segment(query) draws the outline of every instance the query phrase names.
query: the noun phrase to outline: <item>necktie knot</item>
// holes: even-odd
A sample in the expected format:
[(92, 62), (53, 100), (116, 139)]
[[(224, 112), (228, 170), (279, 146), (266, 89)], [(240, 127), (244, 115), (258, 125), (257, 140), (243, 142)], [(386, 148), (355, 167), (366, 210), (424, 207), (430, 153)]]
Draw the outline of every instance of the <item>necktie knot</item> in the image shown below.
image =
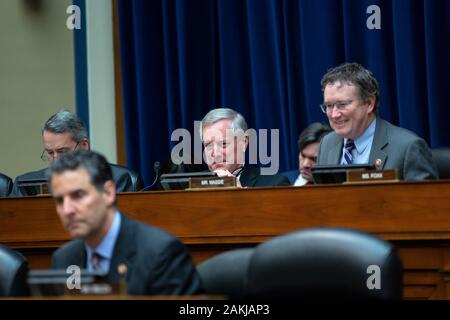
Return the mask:
[(344, 149), (344, 158), (343, 163), (344, 165), (351, 164), (353, 161), (352, 150), (355, 149), (355, 145), (353, 140), (352, 139), (348, 139), (345, 144)]
[(345, 149), (346, 149), (351, 152), (355, 147), (354, 141), (350, 139), (348, 139), (345, 145)]

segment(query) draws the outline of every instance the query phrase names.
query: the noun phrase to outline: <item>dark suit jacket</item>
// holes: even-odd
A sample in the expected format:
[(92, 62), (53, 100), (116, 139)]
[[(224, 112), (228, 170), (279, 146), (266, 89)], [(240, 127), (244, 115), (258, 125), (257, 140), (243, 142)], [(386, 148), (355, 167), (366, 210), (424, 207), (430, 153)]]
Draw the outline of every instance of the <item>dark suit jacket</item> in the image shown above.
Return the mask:
[[(125, 167), (113, 164), (110, 164), (112, 172), (113, 179), (116, 184), (116, 188), (117, 192), (129, 192), (140, 191), (143, 187), (143, 182), (142, 177), (138, 174)], [(18, 182), (31, 179), (46, 179), (45, 173), (47, 168), (45, 168), (40, 170), (26, 173), (17, 177), (16, 178), (10, 196), (14, 197), (21, 196), (29, 196), (36, 195), (36, 192), (33, 188), (25, 190), (18, 187)]]
[[(200, 279), (186, 248), (178, 239), (166, 232), (155, 227), (149, 226), (127, 218), (123, 213), (122, 217), (120, 231), (114, 248), (108, 275), (108, 279), (115, 282), (119, 280), (120, 276), (117, 271), (120, 264), (125, 264), (127, 268), (126, 280), (129, 294), (140, 295), (192, 295), (200, 292)], [(85, 246), (83, 240), (73, 240), (57, 250), (52, 256), (52, 269), (65, 269), (71, 265), (76, 265), (85, 270), (87, 263)]]
[(294, 170), (293, 170), (282, 172), (281, 174), (285, 176), (289, 179), (291, 185), (295, 185), (294, 184), (298, 177), (300, 173), (298, 169)]
[(259, 187), (282, 186), (289, 186), (291, 185), (288, 178), (283, 175), (279, 174), (271, 175), (261, 175), (260, 169), (252, 166), (247, 165), (243, 169), (239, 179), (242, 186), (245, 187)]
[[(438, 177), (429, 147), (426, 142), (415, 134), (408, 130), (396, 126), (378, 117), (372, 145), (369, 157), (369, 164), (376, 166), (377, 169), (392, 169), (397, 168), (401, 179), (408, 180), (416, 180), (435, 179)], [(331, 132), (322, 139), (320, 144), (317, 165), (339, 164), (342, 156), (343, 142), (343, 138), (338, 136), (335, 132)], [(377, 166), (375, 164), (377, 159), (381, 160), (381, 165)]]

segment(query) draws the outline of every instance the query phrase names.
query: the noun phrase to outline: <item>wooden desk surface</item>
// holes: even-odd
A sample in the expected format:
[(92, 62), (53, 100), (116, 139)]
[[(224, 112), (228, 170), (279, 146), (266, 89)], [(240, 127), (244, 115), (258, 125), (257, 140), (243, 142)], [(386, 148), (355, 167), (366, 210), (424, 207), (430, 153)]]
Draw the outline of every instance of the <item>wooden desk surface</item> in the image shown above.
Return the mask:
[[(405, 267), (405, 298), (450, 298), (450, 287), (445, 281), (441, 271), (450, 269), (450, 181), (434, 181), (432, 182), (386, 183), (359, 185), (330, 185), (299, 187), (265, 188), (226, 190), (172, 191), (133, 193), (118, 194), (118, 207), (134, 219), (163, 228), (174, 234), (190, 247), (193, 258), (198, 263), (211, 256), (227, 249), (255, 245), (274, 236), (299, 229), (318, 226), (351, 228), (376, 234), (394, 243), (398, 249)], [(53, 250), (69, 240), (58, 219), (53, 201), (49, 196), (37, 197), (0, 199), (0, 242), (22, 251), (29, 259), (33, 268), (45, 268), (49, 266), (49, 256)]]

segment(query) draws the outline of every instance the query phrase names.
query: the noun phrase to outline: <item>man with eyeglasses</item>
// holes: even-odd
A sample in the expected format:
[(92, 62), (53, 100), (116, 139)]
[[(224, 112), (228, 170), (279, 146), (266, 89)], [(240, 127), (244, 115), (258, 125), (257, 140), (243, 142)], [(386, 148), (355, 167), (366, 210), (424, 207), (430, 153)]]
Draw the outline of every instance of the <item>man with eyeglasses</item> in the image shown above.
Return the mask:
[[(52, 162), (62, 154), (76, 150), (89, 150), (89, 142), (86, 129), (81, 119), (76, 114), (66, 110), (62, 110), (51, 116), (46, 122), (42, 130), (42, 136), (44, 147), (41, 157), (44, 163), (48, 164)], [(16, 178), (10, 196), (29, 196), (36, 195), (43, 192), (39, 188), (33, 187), (24, 187), (24, 185), (29, 185), (41, 183), (44, 184), (46, 180), (45, 173), (46, 168), (40, 170), (26, 173)], [(111, 164), (112, 170), (117, 192), (128, 192), (141, 190), (143, 186), (143, 181), (139, 174), (121, 166)]]
[(377, 81), (369, 70), (356, 63), (345, 63), (328, 71), (323, 77), (321, 82), (324, 99), (321, 109), (327, 116), (331, 127), (334, 131), (323, 138), (320, 144), (317, 165), (344, 164), (367, 164), (374, 165), (378, 170), (398, 168), (400, 179), (409, 181), (431, 179), (437, 179), (437, 174), (430, 150), (426, 142), (411, 131), (395, 126), (378, 116), (377, 111), (379, 100), (379, 90)]

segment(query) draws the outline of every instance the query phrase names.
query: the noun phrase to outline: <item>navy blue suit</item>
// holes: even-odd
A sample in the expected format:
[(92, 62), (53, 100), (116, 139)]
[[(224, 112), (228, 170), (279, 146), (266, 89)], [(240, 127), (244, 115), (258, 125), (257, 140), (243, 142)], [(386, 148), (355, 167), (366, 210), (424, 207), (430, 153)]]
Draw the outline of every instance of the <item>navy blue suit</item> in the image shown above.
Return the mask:
[(289, 179), (291, 185), (295, 185), (294, 184), (299, 175), (299, 173), (298, 168), (297, 170), (293, 170), (280, 173), (285, 176)]
[[(177, 238), (162, 230), (127, 218), (123, 213), (119, 234), (113, 252), (108, 275), (108, 281), (117, 282), (120, 278), (117, 267), (121, 264), (125, 264), (127, 268), (126, 281), (129, 294), (138, 295), (191, 295), (200, 293), (200, 278), (186, 248)], [(83, 269), (87, 267), (85, 243), (81, 240), (73, 240), (54, 252), (52, 259), (52, 269), (65, 269), (71, 265), (76, 265)]]

